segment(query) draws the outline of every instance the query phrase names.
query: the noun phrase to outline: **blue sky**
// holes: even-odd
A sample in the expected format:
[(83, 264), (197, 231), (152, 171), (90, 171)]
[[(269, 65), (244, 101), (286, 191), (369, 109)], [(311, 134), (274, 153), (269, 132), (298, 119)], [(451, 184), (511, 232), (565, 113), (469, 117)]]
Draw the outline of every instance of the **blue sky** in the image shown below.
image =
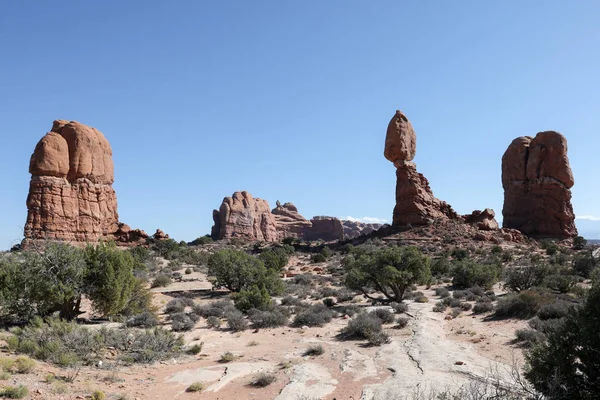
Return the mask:
[(569, 154), (576, 181), (572, 196), (577, 216), (600, 217), (598, 175), (600, 139), (600, 5), (597, 1), (351, 1), (144, 1), (85, 1), (5, 1), (0, 7), (0, 41), (2, 52), (0, 67), (0, 113), (2, 117), (0, 224), (0, 250), (20, 241), (25, 220), (29, 158), (38, 140), (49, 130), (54, 119), (76, 120), (100, 129), (113, 146), (120, 220), (150, 233), (159, 227), (179, 240), (191, 240), (210, 231), (213, 209), (236, 190), (245, 190), (274, 204), (276, 200), (295, 202), (303, 216), (326, 215), (390, 219), (394, 205), (395, 169), (383, 156), (385, 129), (396, 108), (407, 114), (417, 133), (417, 167), (428, 179), (436, 196), (449, 202), (460, 214), (491, 206), (501, 216), (503, 197), (500, 175), (501, 156), (513, 138), (551, 129), (564, 133), (569, 142)]

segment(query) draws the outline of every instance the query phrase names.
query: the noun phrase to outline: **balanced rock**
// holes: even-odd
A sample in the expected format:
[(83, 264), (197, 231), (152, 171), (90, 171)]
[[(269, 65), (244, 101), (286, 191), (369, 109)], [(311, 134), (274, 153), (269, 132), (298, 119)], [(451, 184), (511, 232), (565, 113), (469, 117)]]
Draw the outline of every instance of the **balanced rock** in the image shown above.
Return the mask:
[(571, 202), (571, 187), (575, 184), (567, 154), (567, 139), (559, 133), (552, 131), (539, 132), (534, 138), (526, 136), (513, 140), (502, 157), (502, 181), (504, 190), (503, 227), (518, 230), (524, 234), (536, 238), (566, 238), (576, 236), (575, 218)]
[(297, 208), (294, 204), (287, 202), (282, 205), (278, 200), (276, 206), (271, 212), (275, 221), (278, 234), (280, 239), (283, 239), (288, 237), (297, 238), (303, 238), (306, 232), (312, 228), (312, 223), (306, 219), (299, 213)]
[(386, 136), (384, 155), (397, 168), (396, 175), (397, 179), (396, 190), (396, 203), (393, 214), (393, 226), (424, 225), (432, 223), (435, 219), (444, 218), (458, 219), (458, 215), (448, 203), (441, 201), (434, 196), (426, 178), (416, 170), (416, 166), (412, 161), (416, 152), (416, 136), (411, 124), (403, 113), (397, 110), (389, 124)]
[(24, 232), (25, 238), (24, 245), (33, 240), (61, 240), (75, 242), (93, 242), (105, 238), (112, 239), (119, 228), (116, 195), (112, 185), (114, 178), (114, 171), (111, 146), (101, 132), (96, 129), (74, 121), (56, 120), (53, 125), (52, 130), (39, 141), (31, 157), (29, 170), (32, 175), (27, 202), (28, 213)]
[(248, 240), (257, 240), (269, 242), (273, 242), (278, 240), (278, 234), (276, 228), (276, 224), (267, 201), (257, 198), (253, 198), (251, 194), (245, 191), (240, 192), (236, 192), (230, 197), (225, 197), (219, 209), (213, 211), (213, 216), (214, 224), (210, 235), (216, 240), (235, 238), (242, 238)]

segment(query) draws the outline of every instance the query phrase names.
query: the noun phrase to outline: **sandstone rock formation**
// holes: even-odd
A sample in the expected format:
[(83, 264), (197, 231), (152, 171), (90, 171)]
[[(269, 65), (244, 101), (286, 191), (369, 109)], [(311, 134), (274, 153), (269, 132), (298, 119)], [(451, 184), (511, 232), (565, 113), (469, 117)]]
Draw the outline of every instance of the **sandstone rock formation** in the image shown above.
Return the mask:
[(147, 233), (142, 230), (138, 229), (131, 229), (128, 225), (123, 223), (119, 223), (119, 226), (117, 231), (114, 235), (117, 244), (125, 246), (133, 246), (142, 245), (146, 244), (149, 237)]
[(100, 131), (77, 122), (58, 120), (53, 123), (52, 130), (39, 141), (31, 158), (29, 170), (32, 175), (27, 203), (28, 213), (24, 230), (25, 240), (62, 240), (78, 242), (92, 242), (104, 238), (113, 238), (119, 227), (116, 196), (112, 186), (114, 179), (112, 152), (110, 145)]
[(477, 210), (474, 211), (470, 214), (464, 215), (463, 218), (465, 222), (476, 226), (478, 229), (488, 231), (494, 230), (498, 230), (499, 226), (495, 218), (495, 212), (491, 209), (487, 208), (483, 211)]
[(411, 124), (403, 113), (398, 110), (389, 123), (386, 136), (384, 155), (397, 168), (396, 203), (393, 214), (393, 226), (420, 225), (431, 224), (435, 219), (444, 218), (458, 219), (458, 215), (449, 204), (434, 197), (426, 178), (416, 170), (416, 166), (412, 161), (416, 152), (416, 135)]
[(575, 217), (571, 203), (571, 187), (575, 184), (567, 154), (567, 142), (564, 136), (554, 131), (539, 132), (535, 137), (519, 137), (510, 144), (502, 158), (502, 180), (504, 191), (503, 227), (516, 229), (526, 235), (537, 238), (566, 238), (576, 236), (577, 232), (574, 221)]
[(282, 205), (278, 200), (276, 206), (272, 211), (273, 217), (275, 221), (280, 240), (288, 237), (297, 238), (303, 238), (306, 232), (312, 228), (312, 223), (301, 215), (295, 205), (289, 202)]
[(340, 220), (334, 217), (319, 216), (311, 218), (312, 228), (305, 233), (304, 238), (306, 240), (319, 240), (329, 241), (342, 240), (344, 237), (344, 231), (343, 226)]
[(384, 225), (377, 223), (366, 223), (354, 221), (346, 220), (341, 220), (343, 228), (344, 234), (345, 239), (352, 239), (362, 235), (366, 235), (375, 231), (382, 227)]
[(211, 236), (216, 240), (235, 238), (241, 238), (249, 240), (257, 240), (269, 242), (273, 242), (278, 240), (278, 234), (276, 228), (276, 224), (267, 201), (257, 198), (253, 198), (251, 194), (245, 191), (240, 192), (236, 192), (230, 197), (225, 197), (218, 211), (214, 209), (213, 214), (214, 226), (212, 227)]

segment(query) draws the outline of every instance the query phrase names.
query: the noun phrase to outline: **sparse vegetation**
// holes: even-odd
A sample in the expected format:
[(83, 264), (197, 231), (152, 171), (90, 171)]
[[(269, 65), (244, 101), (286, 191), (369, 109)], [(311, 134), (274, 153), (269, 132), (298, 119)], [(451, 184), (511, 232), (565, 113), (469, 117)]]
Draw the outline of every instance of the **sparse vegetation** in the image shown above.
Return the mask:
[(229, 352), (227, 352), (222, 354), (219, 361), (223, 363), (228, 363), (233, 361), (237, 358), (236, 357), (233, 353)]
[(340, 331), (340, 337), (344, 339), (366, 339), (371, 345), (380, 345), (389, 341), (389, 337), (382, 331), (382, 322), (374, 313), (360, 313), (348, 322), (350, 323)]
[(186, 390), (186, 392), (194, 393), (197, 392), (201, 392), (204, 388), (203, 384), (199, 382), (193, 382)]
[(323, 304), (316, 304), (305, 309), (299, 311), (294, 317), (292, 325), (296, 327), (307, 326), (312, 327), (319, 326), (323, 326), (331, 321), (333, 316), (333, 312)]
[(264, 387), (268, 386), (276, 381), (277, 379), (275, 375), (269, 373), (261, 372), (252, 380), (251, 384), (255, 387)]
[(152, 289), (153, 288), (166, 287), (168, 286), (172, 283), (172, 279), (168, 276), (164, 274), (158, 274), (153, 280), (151, 284)]
[(305, 356), (318, 356), (324, 354), (324, 348), (321, 346), (323, 345), (311, 345), (313, 346), (309, 346), (307, 350), (302, 354)]

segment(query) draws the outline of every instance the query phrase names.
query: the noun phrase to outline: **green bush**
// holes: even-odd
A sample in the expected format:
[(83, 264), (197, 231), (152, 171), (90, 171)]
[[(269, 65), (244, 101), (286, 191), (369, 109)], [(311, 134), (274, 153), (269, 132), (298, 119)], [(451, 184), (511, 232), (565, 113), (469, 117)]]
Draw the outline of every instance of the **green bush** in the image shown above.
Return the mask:
[(536, 330), (528, 329), (518, 329), (515, 333), (517, 343), (521, 343), (525, 347), (532, 347), (532, 346), (543, 342), (546, 340), (546, 336), (542, 333)]
[(26, 386), (22, 385), (16, 386), (5, 386), (0, 389), (0, 396), (9, 399), (22, 399), (26, 397), (29, 392)]
[(189, 315), (183, 312), (179, 312), (171, 315), (171, 327), (174, 332), (189, 331), (193, 329), (196, 323), (191, 319)]
[(213, 240), (210, 235), (207, 234), (207, 235), (197, 238), (191, 242), (189, 244), (192, 246), (202, 246), (208, 244), (213, 243)]
[(412, 285), (418, 283), (426, 283), (431, 277), (429, 266), (429, 258), (422, 254), (420, 250), (414, 247), (392, 247), (381, 249), (373, 248), (369, 246), (357, 246), (352, 254), (344, 258), (344, 265), (347, 271), (345, 283), (351, 289), (362, 292), (366, 297), (372, 300), (378, 300), (371, 294), (375, 291), (384, 295), (387, 301), (400, 302), (404, 297), (405, 291)]
[(474, 286), (479, 286), (485, 288), (490, 288), (498, 281), (501, 270), (501, 265), (497, 264), (480, 264), (470, 260), (463, 260), (454, 264), (452, 272), (453, 282), (454, 286), (462, 288), (468, 288)]
[(399, 314), (408, 312), (408, 306), (406, 303), (402, 303), (393, 302), (389, 304), (391, 305), (390, 306), (394, 312), (395, 313)]
[(386, 339), (385, 335), (382, 335), (382, 322), (376, 315), (369, 313), (361, 313), (354, 317), (340, 332), (340, 337), (344, 339), (365, 339), (371, 342), (370, 344), (377, 345), (385, 343)]
[(186, 349), (186, 353), (191, 355), (195, 355), (199, 354), (202, 350), (203, 344), (203, 342), (199, 344), (195, 344)]
[(600, 286), (594, 285), (590, 291), (582, 308), (573, 311), (556, 330), (548, 334), (548, 340), (540, 345), (534, 347), (526, 355), (528, 367), (524, 376), (531, 382), (536, 389), (549, 399), (596, 399), (600, 390), (600, 364), (597, 359), (600, 352), (600, 335), (598, 335), (598, 322), (600, 318)]
[(140, 314), (130, 317), (127, 321), (127, 326), (130, 327), (151, 328), (157, 326), (159, 322), (157, 317), (153, 312), (147, 311)]
[(452, 251), (451, 255), (454, 260), (465, 260), (469, 258), (469, 251), (466, 249), (456, 248)]
[(401, 329), (407, 326), (409, 322), (409, 318), (400, 316), (396, 320), (396, 324), (397, 322), (396, 328)]
[(324, 354), (324, 350), (322, 346), (323, 345), (312, 345), (302, 354), (305, 356), (318, 356)]
[(545, 239), (540, 242), (541, 247), (545, 250), (547, 255), (554, 255), (559, 249), (558, 245), (553, 241), (550, 239)]
[(254, 308), (262, 308), (267, 306), (271, 304), (271, 298), (266, 288), (264, 287), (253, 286), (249, 288), (241, 290), (239, 293), (234, 293), (232, 296), (236, 308), (243, 312), (246, 312)]
[(495, 316), (500, 317), (512, 317), (526, 319), (530, 318), (536, 315), (539, 310), (544, 306), (552, 302), (552, 299), (549, 295), (529, 290), (518, 293), (512, 293), (507, 295), (503, 298), (499, 299), (495, 308)]
[(546, 277), (543, 282), (544, 286), (560, 293), (567, 293), (574, 287), (577, 282), (577, 278), (571, 275), (558, 274), (554, 274)]
[(441, 298), (445, 298), (450, 296), (450, 292), (447, 288), (441, 287), (439, 287), (435, 289), (435, 294)]
[(201, 392), (204, 388), (203, 384), (199, 382), (193, 382), (186, 390), (186, 392), (194, 393), (197, 392)]
[(587, 244), (587, 240), (581, 236), (576, 236), (573, 240), (573, 248), (576, 250), (580, 250), (584, 249)]
[(573, 270), (576, 274), (585, 278), (590, 278), (594, 270), (599, 265), (599, 260), (595, 259), (591, 251), (584, 254), (577, 255), (573, 261), (572, 266)]
[(215, 285), (224, 287), (233, 292), (239, 292), (243, 290), (251, 290), (254, 286), (260, 289), (264, 288), (270, 295), (277, 295), (282, 294), (284, 290), (284, 286), (278, 271), (267, 268), (261, 260), (246, 253), (241, 251), (230, 249), (225, 249), (213, 253), (208, 260), (208, 273), (215, 278)]
[(158, 274), (154, 279), (151, 284), (151, 288), (165, 287), (169, 286), (172, 282), (172, 279), (168, 276), (164, 274)]
[(512, 291), (520, 292), (521, 291), (530, 289), (535, 286), (540, 286), (546, 277), (550, 272), (548, 265), (542, 262), (536, 262), (523, 266), (509, 268), (505, 270), (504, 279), (504, 286)]
[(322, 300), (324, 305), (328, 307), (332, 307), (335, 306), (336, 303), (334, 299), (330, 297), (329, 297)]
[(219, 317), (215, 316), (209, 316), (207, 319), (207, 326), (214, 329), (219, 328), (221, 325), (221, 320)]
[(370, 314), (371, 314), (378, 318), (382, 323), (383, 324), (388, 324), (394, 322), (395, 316), (390, 312), (386, 309), (381, 308), (371, 311)]
[(434, 259), (431, 263), (431, 274), (434, 276), (439, 277), (447, 275), (450, 271), (451, 267), (451, 262), (450, 264), (449, 260), (445, 257), (441, 258), (438, 258)]
[(494, 307), (491, 303), (476, 303), (473, 308), (473, 313), (476, 314), (480, 314), (489, 312), (493, 311)]
[(278, 273), (287, 265), (289, 260), (289, 256), (285, 248), (280, 247), (276, 247), (271, 249), (264, 251), (259, 255), (259, 258), (263, 263), (268, 270), (277, 272)]

